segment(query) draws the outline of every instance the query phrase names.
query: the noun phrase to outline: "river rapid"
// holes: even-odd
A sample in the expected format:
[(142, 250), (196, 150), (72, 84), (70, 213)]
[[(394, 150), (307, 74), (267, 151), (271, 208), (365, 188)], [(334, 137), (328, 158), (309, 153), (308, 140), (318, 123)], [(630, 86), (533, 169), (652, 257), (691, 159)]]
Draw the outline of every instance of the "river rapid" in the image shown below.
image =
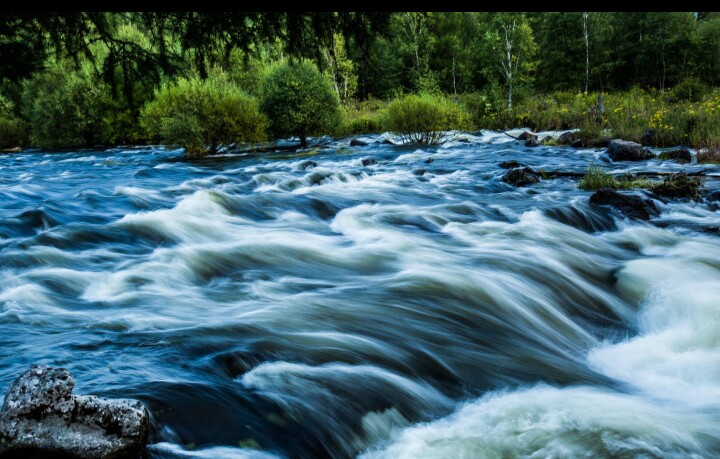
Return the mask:
[[(720, 165), (684, 165), (658, 160), (611, 164), (603, 150), (526, 146), (503, 134), (482, 131), (433, 147), (382, 144), (387, 135), (362, 137), (370, 145), (350, 148), (347, 138), (321, 149), (275, 154), (232, 154), (192, 162), (182, 161), (181, 150), (134, 148), (53, 153), (34, 151), (0, 156), (0, 392), (33, 363), (67, 367), (76, 378), (76, 393), (141, 399), (152, 414), (151, 458), (714, 458), (720, 454), (720, 204), (709, 200), (656, 202), (661, 214), (648, 222), (629, 220), (610, 208), (588, 204), (589, 192), (577, 189), (577, 179), (560, 178), (517, 189), (503, 182), (498, 162), (515, 159), (537, 169), (583, 172), (591, 163), (615, 171), (720, 171)], [(720, 189), (720, 180), (708, 178), (705, 189)]]

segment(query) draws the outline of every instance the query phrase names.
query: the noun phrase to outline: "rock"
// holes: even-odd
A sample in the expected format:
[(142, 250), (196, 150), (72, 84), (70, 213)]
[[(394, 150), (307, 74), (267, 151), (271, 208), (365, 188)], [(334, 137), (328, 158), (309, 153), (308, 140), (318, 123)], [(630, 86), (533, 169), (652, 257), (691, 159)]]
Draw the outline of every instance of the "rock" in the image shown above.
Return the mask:
[(516, 168), (509, 171), (500, 179), (504, 182), (517, 187), (537, 183), (540, 181), (538, 176), (539, 174), (529, 167), (522, 168)]
[(358, 139), (352, 139), (350, 143), (350, 146), (356, 146), (363, 147), (368, 145), (368, 143), (360, 140)]
[(586, 145), (584, 140), (582, 139), (577, 139), (570, 143), (573, 148), (581, 149), (579, 148), (585, 148)]
[(716, 190), (707, 194), (706, 197), (707, 201), (712, 202), (720, 202), (720, 190)]
[(423, 162), (426, 164), (430, 164), (434, 161), (433, 158), (428, 158)]
[(413, 171), (413, 174), (419, 176), (423, 176), (426, 172), (426, 170), (421, 168)]
[(633, 219), (649, 220), (650, 216), (654, 216), (658, 214), (658, 210), (652, 200), (646, 199), (636, 195), (624, 194), (608, 188), (602, 188), (591, 195), (589, 203), (599, 205), (608, 205), (617, 209), (626, 216)]
[(301, 163), (299, 167), (303, 170), (305, 170), (312, 167), (312, 168), (317, 167), (317, 163), (316, 162), (311, 160), (308, 160)]
[(20, 147), (16, 147), (12, 148), (4, 149), (0, 150), (0, 153), (18, 153), (22, 152), (22, 148)]
[(556, 143), (555, 139), (551, 136), (545, 136), (541, 141), (540, 143), (543, 145), (553, 145)]
[(643, 132), (643, 133), (640, 140), (642, 145), (653, 145), (656, 143), (657, 137), (655, 129), (650, 128), (646, 128)]
[(500, 167), (504, 169), (510, 169), (524, 167), (527, 165), (517, 162), (519, 161), (513, 160), (509, 160), (511, 161), (504, 161), (500, 163), (499, 164)]
[(517, 140), (523, 141), (527, 141), (533, 139), (533, 140), (537, 140), (537, 135), (528, 131), (523, 131), (517, 138)]
[(367, 166), (377, 164), (377, 160), (376, 160), (373, 158), (363, 158), (361, 161), (362, 166)]
[(702, 177), (689, 177), (686, 172), (681, 172), (665, 177), (663, 183), (651, 187), (651, 191), (657, 195), (669, 198), (687, 198), (696, 199), (700, 197), (699, 189), (702, 184)]
[(388, 139), (385, 139), (381, 142), (380, 143), (382, 144), (395, 145), (395, 143)]
[(465, 137), (462, 137), (455, 140), (460, 143), (471, 143), (470, 139), (469, 139)]
[(602, 137), (604, 138), (595, 138), (584, 141), (587, 148), (606, 148), (610, 145), (609, 144), (612, 139)]
[(526, 140), (524, 145), (527, 147), (536, 147), (540, 145), (537, 139), (538, 138), (531, 138), (527, 140)]
[(92, 396), (72, 395), (75, 380), (67, 369), (35, 365), (15, 380), (6, 394), (0, 417), (0, 458), (26, 457), (37, 458), (67, 457), (85, 459), (97, 458), (110, 459), (136, 459), (142, 457), (149, 435), (149, 413), (140, 401), (127, 399), (105, 399)]
[(692, 156), (689, 150), (684, 148), (679, 148), (681, 149), (677, 149), (660, 153), (659, 159), (664, 160), (673, 160), (680, 163), (688, 163), (692, 162)]
[(568, 131), (563, 133), (558, 137), (558, 138), (556, 142), (557, 144), (562, 146), (566, 145), (570, 145), (576, 138), (574, 132)]
[(643, 148), (643, 146), (635, 142), (616, 139), (611, 141), (610, 140), (607, 150), (608, 156), (614, 161), (637, 161), (651, 159), (656, 156), (648, 150)]

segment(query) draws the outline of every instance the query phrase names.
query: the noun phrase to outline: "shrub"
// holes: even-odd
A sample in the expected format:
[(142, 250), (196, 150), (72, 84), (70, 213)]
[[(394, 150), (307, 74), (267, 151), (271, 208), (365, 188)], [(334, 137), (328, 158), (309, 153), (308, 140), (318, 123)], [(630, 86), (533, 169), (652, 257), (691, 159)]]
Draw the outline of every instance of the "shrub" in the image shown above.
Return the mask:
[(386, 115), (386, 125), (388, 129), (400, 135), (406, 141), (427, 144), (438, 144), (445, 138), (445, 131), (467, 129), (470, 123), (468, 113), (458, 104), (452, 102), (442, 96), (426, 94), (419, 95), (408, 95), (397, 98), (390, 103)]
[(671, 92), (671, 99), (674, 101), (688, 101), (695, 102), (700, 101), (707, 91), (706, 87), (700, 80), (693, 78), (686, 78), (674, 87)]
[(280, 63), (271, 68), (261, 83), (261, 109), (269, 119), (270, 132), (277, 138), (295, 135), (299, 137), (303, 148), (307, 146), (307, 137), (321, 134), (327, 134), (334, 131), (340, 119), (339, 102), (331, 82), (325, 78), (310, 61), (300, 61), (292, 63), (286, 62)]
[(28, 139), (28, 128), (27, 123), (14, 115), (13, 110), (13, 104), (4, 97), (0, 95), (0, 148), (4, 149), (27, 145)]
[(142, 123), (151, 136), (159, 136), (165, 143), (183, 146), (187, 156), (194, 158), (217, 152), (221, 146), (236, 143), (250, 143), (264, 140), (267, 121), (260, 112), (257, 100), (247, 95), (236, 85), (230, 82), (224, 74), (214, 70), (205, 81), (198, 77), (182, 78), (171, 84), (165, 84), (156, 93), (154, 99), (143, 108), (141, 116)]
[(371, 99), (363, 102), (352, 101), (342, 107), (342, 122), (337, 132), (341, 136), (360, 134), (378, 133), (382, 131), (383, 125), (384, 110), (387, 105), (383, 102), (375, 99)]
[(76, 70), (68, 63), (60, 63), (41, 73), (36, 74), (24, 84), (21, 107), (23, 115), (29, 122), (31, 129), (31, 141), (34, 146), (51, 147), (90, 146), (104, 142), (105, 123), (103, 116), (112, 104), (107, 87), (94, 79), (89, 64)]

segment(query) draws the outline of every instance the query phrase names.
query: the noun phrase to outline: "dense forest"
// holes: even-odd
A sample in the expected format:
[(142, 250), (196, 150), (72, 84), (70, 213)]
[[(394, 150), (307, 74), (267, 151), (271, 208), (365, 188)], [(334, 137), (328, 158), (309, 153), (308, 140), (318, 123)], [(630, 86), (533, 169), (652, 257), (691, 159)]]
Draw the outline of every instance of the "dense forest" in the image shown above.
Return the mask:
[[(321, 134), (348, 135), (398, 126), (388, 102), (417, 94), (414, 104), (449, 105), (438, 128), (503, 128), (521, 126), (542, 129), (582, 128), (597, 136), (608, 128), (637, 140), (648, 127), (655, 130), (653, 142), (659, 145), (679, 144), (708, 145), (719, 137), (715, 114), (720, 98), (713, 88), (720, 83), (720, 17), (715, 13), (603, 13), (593, 12), (495, 13), (354, 13), (222, 13), (4, 13), (0, 22), (0, 147), (62, 147), (161, 142), (181, 145), (202, 153), (217, 151), (223, 143), (251, 142), (297, 134), (304, 146), (308, 137)], [(328, 101), (272, 99), (267, 92), (312, 92), (306, 99), (326, 97)], [(324, 119), (298, 127), (298, 116), (310, 107)], [(294, 107), (291, 119), (277, 112), (279, 105)], [(282, 74), (282, 65), (306, 69)], [(294, 78), (298, 86), (276, 84)], [(324, 81), (313, 80), (315, 71)]]

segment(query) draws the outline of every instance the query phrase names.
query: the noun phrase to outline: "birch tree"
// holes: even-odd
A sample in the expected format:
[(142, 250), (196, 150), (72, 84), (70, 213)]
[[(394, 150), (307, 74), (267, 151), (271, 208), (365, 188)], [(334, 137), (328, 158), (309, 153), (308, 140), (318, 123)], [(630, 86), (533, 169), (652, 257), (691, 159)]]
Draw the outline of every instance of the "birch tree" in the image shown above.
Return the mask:
[(496, 64), (496, 68), (507, 87), (507, 109), (512, 110), (513, 91), (517, 84), (530, 81), (532, 72), (536, 64), (533, 59), (537, 49), (528, 18), (523, 13), (496, 13), (493, 18), (490, 29), (486, 33), (485, 38), (490, 48), (493, 59)]

